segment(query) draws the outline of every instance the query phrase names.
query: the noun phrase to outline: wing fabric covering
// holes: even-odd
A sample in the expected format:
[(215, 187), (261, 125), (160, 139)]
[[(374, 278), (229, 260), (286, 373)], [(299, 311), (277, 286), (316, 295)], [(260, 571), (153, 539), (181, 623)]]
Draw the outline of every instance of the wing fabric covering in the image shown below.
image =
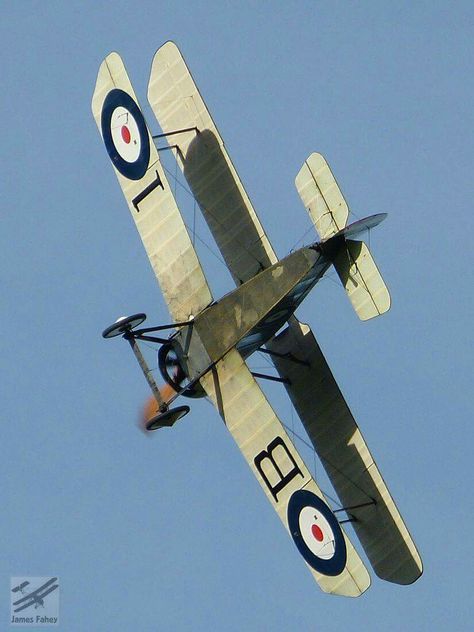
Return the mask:
[(193, 130), (172, 136), (172, 142), (178, 144), (177, 160), (198, 203), (228, 267), (237, 285), (247, 281), (261, 270), (276, 262), (277, 258), (260, 223), (241, 181), (228, 155), (221, 137), (198, 90), (179, 50), (173, 42), (167, 42), (157, 52), (153, 60), (148, 91), (149, 102), (164, 133), (196, 127), (198, 131)]
[[(167, 181), (151, 136), (147, 128), (151, 156), (144, 176), (137, 180), (127, 178), (115, 167), (115, 171), (151, 264), (167, 303), (172, 317), (177, 322), (186, 321), (191, 314), (196, 314), (213, 301), (212, 297), (201, 267), (186, 228)], [(102, 131), (101, 120), (105, 99), (112, 89), (124, 90), (137, 103), (136, 97), (121, 58), (117, 53), (111, 53), (100, 66), (92, 102), (92, 111), (100, 131)]]
[(345, 248), (341, 249), (333, 263), (335, 268), (355, 311), (361, 320), (367, 320), (383, 314), (390, 309), (391, 302), (389, 292), (366, 244), (361, 241), (345, 240)]
[(291, 383), (285, 385), (294, 406), (301, 419), (317, 453), (322, 462), (343, 506), (349, 508), (348, 512), (355, 520), (352, 525), (376, 574), (382, 579), (399, 584), (411, 584), (422, 575), (422, 563), (413, 541), (387, 488), (359, 429), (335, 381), (324, 357), (309, 327), (293, 318), (287, 329), (267, 344), (267, 348), (282, 354), (289, 354), (310, 364), (307, 368), (288, 359), (273, 356), (273, 361), (281, 377), (289, 379)]
[[(298, 489), (309, 490), (325, 501), (323, 494), (313, 479), (260, 388), (239, 353), (234, 349), (215, 365), (214, 370), (201, 379), (201, 383), (222, 417), (238, 446), (288, 531), (287, 508), (289, 497)], [(274, 499), (255, 464), (255, 458), (261, 451), (266, 449), (277, 436), (284, 442), (302, 474), (292, 479)], [(370, 586), (370, 577), (361, 560), (346, 535), (344, 534), (347, 550), (347, 563), (342, 573), (334, 577), (321, 574), (308, 566), (323, 591), (346, 596), (358, 596)], [(283, 472), (286, 465), (280, 461), (279, 465)]]
[(296, 188), (316, 227), (321, 239), (327, 239), (345, 227), (349, 213), (348, 206), (330, 169), (324, 157), (318, 153), (312, 153), (306, 160), (296, 177), (295, 182)]

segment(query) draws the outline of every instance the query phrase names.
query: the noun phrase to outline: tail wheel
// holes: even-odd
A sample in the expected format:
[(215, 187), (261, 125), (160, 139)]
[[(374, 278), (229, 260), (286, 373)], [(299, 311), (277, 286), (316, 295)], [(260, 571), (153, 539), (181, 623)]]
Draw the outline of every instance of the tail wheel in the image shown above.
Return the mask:
[[(165, 381), (176, 391), (186, 388), (187, 378), (176, 352), (171, 344), (165, 344), (159, 349), (158, 356), (158, 365), (161, 373)], [(182, 392), (183, 397), (197, 398), (205, 396), (205, 392), (199, 384), (196, 384)]]

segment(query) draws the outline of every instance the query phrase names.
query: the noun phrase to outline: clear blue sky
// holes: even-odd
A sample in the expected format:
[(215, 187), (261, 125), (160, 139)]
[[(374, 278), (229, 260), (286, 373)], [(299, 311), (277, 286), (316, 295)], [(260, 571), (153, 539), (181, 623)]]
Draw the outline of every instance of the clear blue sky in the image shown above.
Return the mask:
[[(0, 630), (8, 629), (10, 576), (58, 576), (61, 584), (61, 628), (69, 632), (136, 631), (431, 630), (468, 630), (472, 612), (472, 391), (473, 39), (474, 8), (471, 2), (57, 2), (8, 2), (3, 3), (0, 25), (2, 152), (1, 189), (1, 404)], [(103, 342), (100, 331), (121, 314), (146, 311), (151, 323), (167, 322), (168, 316), (89, 109), (99, 63), (112, 49), (121, 53), (152, 129), (158, 129), (145, 102), (150, 62), (156, 49), (169, 38), (177, 41), (208, 104), (267, 233), (280, 256), (286, 255), (311, 224), (293, 186), (294, 176), (311, 150), (325, 154), (355, 215), (389, 212), (389, 219), (372, 234), (371, 248), (392, 293), (392, 311), (374, 322), (359, 323), (341, 289), (331, 278), (319, 285), (299, 311), (299, 318), (310, 323), (422, 554), (426, 573), (411, 587), (394, 586), (374, 578), (371, 589), (358, 600), (335, 598), (321, 593), (211, 405), (203, 400), (173, 429), (147, 439), (135, 427), (136, 414), (148, 392), (146, 384), (124, 342)], [(232, 287), (230, 279), (205, 247), (199, 251), (216, 296)], [(293, 424), (291, 408), (282, 388), (266, 389), (285, 424)]]

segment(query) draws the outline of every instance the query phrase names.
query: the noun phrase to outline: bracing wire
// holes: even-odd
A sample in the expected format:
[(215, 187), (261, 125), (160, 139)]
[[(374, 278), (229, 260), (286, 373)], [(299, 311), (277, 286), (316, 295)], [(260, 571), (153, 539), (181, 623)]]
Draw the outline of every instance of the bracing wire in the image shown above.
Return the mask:
[[(195, 212), (196, 200), (191, 190), (178, 179), (177, 175), (173, 175), (169, 169), (164, 164), (163, 166), (166, 172), (174, 181), (175, 185), (175, 192), (177, 185), (188, 195), (194, 200), (194, 214)], [(310, 232), (314, 231), (314, 225), (311, 224), (289, 250), (289, 253), (293, 252), (296, 248), (298, 246), (304, 242), (305, 238)], [(248, 246), (237, 239), (239, 244), (255, 262), (261, 265), (260, 261), (249, 248)], [(223, 227), (223, 224), (218, 216), (217, 216), (208, 209), (205, 209), (206, 213), (212, 218), (214, 222)], [(257, 240), (253, 243), (260, 243), (266, 235), (264, 233), (258, 236)]]
[[(311, 450), (315, 457), (316, 454), (313, 446), (307, 441), (297, 433), (286, 425), (287, 424), (282, 423), (283, 427), (289, 432), (304, 445)], [(341, 504), (338, 500), (334, 498), (326, 491), (322, 490), (325, 496), (331, 500), (335, 504), (342, 508)]]
[[(187, 187), (177, 178), (176, 179), (169, 169), (164, 165), (163, 166), (165, 171), (176, 183), (180, 188), (196, 202), (195, 198), (191, 190)], [(262, 265), (260, 261), (246, 245), (239, 240), (236, 240), (239, 244), (256, 263)], [(223, 224), (217, 216), (206, 208), (205, 211), (215, 222), (221, 226), (223, 226)], [(265, 235), (265, 234), (261, 235), (258, 235), (258, 239), (253, 243), (258, 243), (262, 241)], [(227, 269), (227, 264), (222, 260), (222, 261)], [(203, 239), (199, 240), (204, 243)], [(209, 249), (211, 247), (207, 246)]]

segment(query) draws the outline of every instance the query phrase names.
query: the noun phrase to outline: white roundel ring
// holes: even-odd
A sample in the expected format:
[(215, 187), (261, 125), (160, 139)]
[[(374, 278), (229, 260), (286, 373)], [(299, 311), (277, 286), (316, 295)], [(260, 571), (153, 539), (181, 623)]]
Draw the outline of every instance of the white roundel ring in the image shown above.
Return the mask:
[(138, 180), (142, 178), (148, 168), (150, 157), (150, 147), (148, 130), (142, 114), (137, 104), (129, 94), (119, 89), (113, 89), (107, 95), (104, 101), (101, 116), (101, 124), (102, 134), (107, 151), (114, 165), (121, 174), (132, 180)]
[(344, 537), (338, 521), (330, 509), (323, 500), (308, 490), (298, 490), (291, 496), (288, 505), (287, 514), (290, 533), (299, 551), (307, 563), (315, 570), (324, 575), (335, 576), (340, 574), (345, 568), (347, 559), (347, 552)]

